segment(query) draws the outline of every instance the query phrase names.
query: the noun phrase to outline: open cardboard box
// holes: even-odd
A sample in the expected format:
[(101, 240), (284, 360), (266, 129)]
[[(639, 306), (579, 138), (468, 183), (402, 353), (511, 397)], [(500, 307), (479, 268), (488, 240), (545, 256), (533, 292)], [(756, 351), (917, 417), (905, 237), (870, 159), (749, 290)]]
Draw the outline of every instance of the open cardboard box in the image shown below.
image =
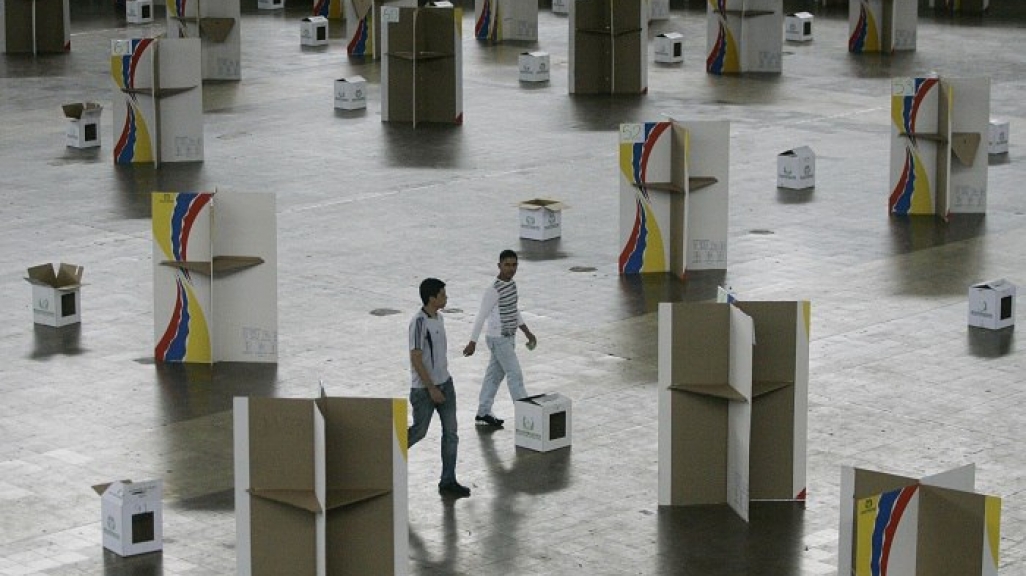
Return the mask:
[(52, 263), (28, 267), (26, 279), (32, 286), (33, 319), (36, 324), (59, 327), (80, 322), (81, 318), (80, 293), (81, 283), (84, 267), (61, 262), (56, 269)]

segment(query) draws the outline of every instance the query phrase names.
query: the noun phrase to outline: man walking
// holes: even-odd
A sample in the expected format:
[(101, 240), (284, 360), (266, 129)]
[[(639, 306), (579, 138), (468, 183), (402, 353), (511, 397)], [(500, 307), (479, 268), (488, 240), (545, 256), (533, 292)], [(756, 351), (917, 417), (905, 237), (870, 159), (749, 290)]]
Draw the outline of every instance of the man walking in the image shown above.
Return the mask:
[(499, 385), (505, 376), (511, 399), (515, 401), (528, 396), (523, 381), (523, 376), (515, 349), (515, 338), (518, 327), (528, 339), (528, 349), (533, 348), (538, 340), (523, 321), (519, 313), (517, 288), (513, 279), (518, 267), (518, 256), (514, 251), (506, 249), (499, 254), (498, 276), (484, 292), (480, 309), (475, 321), (470, 340), (463, 352), (464, 356), (472, 356), (476, 350), (476, 343), (487, 322), (486, 343), (492, 355), (483, 379), (475, 423), (501, 428), (503, 421), (492, 414), (492, 408)]
[(441, 451), (442, 471), (438, 489), (441, 494), (458, 498), (470, 496), (470, 489), (458, 483), (455, 474), (458, 443), (455, 388), (447, 367), (447, 344), (443, 317), (440, 311), (448, 303), (444, 282), (435, 278), (426, 278), (420, 285), (419, 291), (423, 306), (411, 320), (409, 326), (409, 340), (411, 375), (410, 401), (413, 409), (413, 423), (408, 430), (408, 447), (412, 447), (425, 436), (434, 412), (438, 412), (442, 427)]

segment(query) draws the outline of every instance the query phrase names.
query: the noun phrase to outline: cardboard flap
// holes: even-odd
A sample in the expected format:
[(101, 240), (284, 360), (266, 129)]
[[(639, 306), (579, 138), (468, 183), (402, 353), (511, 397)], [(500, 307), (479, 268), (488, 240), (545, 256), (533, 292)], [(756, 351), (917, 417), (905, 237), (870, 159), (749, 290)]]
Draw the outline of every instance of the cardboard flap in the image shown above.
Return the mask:
[(391, 489), (364, 489), (342, 488), (327, 488), (327, 495), (326, 510), (331, 510), (348, 506), (360, 502), (380, 497), (391, 493)]
[(570, 207), (559, 201), (537, 198), (524, 201), (519, 204), (519, 208), (534, 210), (547, 209), (556, 212)]
[(122, 480), (104, 483), (93, 485), (92, 488), (97, 494), (102, 496), (108, 489), (111, 486), (117, 483), (126, 484), (130, 484), (133, 482), (129, 479)]
[(83, 273), (84, 267), (64, 263), (60, 263), (56, 272), (52, 264), (46, 264), (34, 266), (27, 269), (28, 276), (24, 279), (33, 284), (48, 286), (60, 290), (69, 290), (80, 286)]
[(62, 105), (63, 112), (66, 118), (77, 120), (87, 117), (97, 116), (102, 110), (102, 105), (90, 101), (85, 103), (80, 103), (66, 104)]
[(557, 393), (552, 393), (548, 394), (540, 394), (523, 398), (516, 402), (523, 402), (540, 406), (557, 403), (564, 399), (564, 397)]
[(363, 21), (368, 15), (373, 5), (373, 0), (351, 0), (358, 19)]
[(755, 381), (753, 384), (753, 391), (752, 393), (753, 397), (757, 397), (765, 395), (775, 391), (783, 389), (794, 385), (794, 382), (779, 382)]
[(254, 497), (276, 502), (308, 511), (312, 513), (322, 513), (324, 509), (317, 497), (315, 492), (311, 490), (269, 489), (250, 488), (248, 492)]
[(970, 463), (964, 466), (936, 474), (923, 477), (920, 481), (922, 485), (941, 487), (956, 490), (962, 490), (972, 492), (975, 488), (975, 464)]
[(223, 43), (234, 26), (236, 21), (232, 18), (221, 18), (208, 17), (201, 18), (199, 23), (201, 36), (210, 40), (216, 43)]
[(974, 162), (982, 137), (980, 133), (952, 133), (951, 148), (954, 155), (964, 166), (971, 167)]

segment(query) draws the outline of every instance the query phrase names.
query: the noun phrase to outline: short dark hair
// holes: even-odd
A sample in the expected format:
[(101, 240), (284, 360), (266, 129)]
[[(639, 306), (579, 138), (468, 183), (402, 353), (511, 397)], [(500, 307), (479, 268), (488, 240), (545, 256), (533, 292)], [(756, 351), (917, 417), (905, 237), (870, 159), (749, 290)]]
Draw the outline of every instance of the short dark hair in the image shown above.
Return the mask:
[(427, 305), (430, 298), (437, 296), (445, 286), (444, 282), (436, 278), (426, 278), (421, 283), (419, 289), (420, 296), (423, 304)]
[(504, 260), (508, 258), (518, 259), (517, 253), (511, 249), (505, 249), (500, 253), (499, 258), (500, 264)]

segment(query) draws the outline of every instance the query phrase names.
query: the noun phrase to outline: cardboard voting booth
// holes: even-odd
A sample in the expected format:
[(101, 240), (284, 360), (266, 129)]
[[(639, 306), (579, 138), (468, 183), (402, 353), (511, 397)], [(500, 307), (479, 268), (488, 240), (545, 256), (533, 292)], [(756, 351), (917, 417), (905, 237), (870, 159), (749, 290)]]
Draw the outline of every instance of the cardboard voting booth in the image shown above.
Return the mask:
[(569, 34), (569, 94), (642, 94), (648, 91), (648, 10), (646, 0), (569, 0)]
[(946, 219), (953, 213), (984, 213), (986, 209), (988, 166), (987, 150), (980, 144), (988, 129), (990, 92), (989, 78), (958, 78), (924, 77), (920, 78), (897, 78), (892, 80), (891, 109), (890, 185), (889, 212), (898, 215), (934, 215)]
[(1009, 140), (1010, 122), (997, 119), (990, 119), (988, 129), (988, 154), (1003, 154), (1008, 152)]
[(815, 153), (807, 146), (801, 146), (779, 154), (777, 158), (777, 187), (799, 190), (815, 187)]
[(649, 20), (666, 20), (670, 18), (670, 0), (647, 0), (648, 4)]
[(727, 269), (729, 162), (729, 121), (668, 121), (621, 125), (619, 148), (620, 212), (620, 247), (618, 269), (621, 274), (660, 273), (670, 272), (680, 277), (688, 270)]
[(683, 51), (683, 42), (684, 38), (683, 34), (675, 32), (669, 32), (657, 35), (654, 40), (654, 47), (655, 61), (662, 63), (676, 63), (683, 62), (684, 58)]
[(153, 552), (162, 550), (162, 506), (163, 484), (161, 480), (154, 480), (143, 482), (132, 482), (130, 479), (92, 486), (101, 497), (101, 512), (102, 540), (104, 548), (124, 557)]
[(849, 39), (848, 44), (849, 52), (856, 53), (880, 52), (889, 54), (898, 51), (912, 51), (916, 50), (917, 36), (918, 0), (849, 0)]
[(62, 106), (63, 113), (68, 122), (66, 128), (66, 146), (78, 148), (90, 148), (100, 146), (99, 124), (102, 108), (101, 104), (90, 102), (67, 104)]
[(361, 76), (358, 75), (335, 80), (335, 87), (334, 106), (336, 109), (353, 110), (366, 108), (366, 80)]
[(199, 38), (201, 42), (202, 68), (202, 80), (241, 80), (241, 65), (240, 0), (167, 0), (168, 35), (172, 37), (185, 38)]
[(70, 21), (69, 0), (0, 0), (0, 53), (21, 54), (59, 53), (70, 51)]
[(1017, 287), (1006, 279), (1000, 279), (971, 285), (968, 291), (968, 325), (978, 327), (990, 329), (1001, 329), (1014, 325), (1015, 319), (1015, 303)]
[(81, 322), (80, 292), (83, 267), (70, 264), (60, 263), (56, 270), (51, 263), (28, 267), (26, 279), (32, 286), (32, 306), (34, 323), (54, 327), (58, 327)]
[(166, 162), (203, 161), (203, 108), (201, 82), (200, 43), (198, 39), (146, 38), (111, 41), (111, 73), (115, 89), (112, 108), (115, 164), (152, 163), (156, 166)]
[(356, 576), (371, 574), (407, 575), (408, 560), (406, 399), (332, 398), (323, 396), (317, 400), (237, 397), (234, 401), (234, 455), (238, 574), (245, 576), (313, 575)]
[(814, 16), (808, 12), (799, 12), (790, 14), (785, 17), (785, 40), (793, 42), (805, 42), (813, 40), (813, 28)]
[(126, 14), (126, 19), (128, 23), (137, 24), (153, 22), (153, 0), (128, 0), (125, 2)]
[(303, 18), (300, 22), (300, 34), (301, 46), (324, 46), (328, 45), (328, 19), (322, 16), (312, 16)]
[(561, 237), (561, 212), (568, 207), (559, 201), (537, 198), (521, 202), (519, 206), (519, 222), (520, 238), (535, 240), (547, 240)]
[(516, 41), (534, 42), (538, 40), (538, 0), (475, 0), (475, 38), (491, 42)]
[(711, 74), (733, 74), (749, 72), (778, 73), (782, 72), (782, 58), (783, 36), (781, 32), (783, 23), (782, 0), (709, 0), (707, 14), (707, 50), (706, 71)]
[(405, 7), (417, 7), (417, 0), (344, 0), (344, 14), (347, 35), (349, 39), (347, 45), (347, 52), (348, 56), (370, 57), (377, 59), (381, 57), (381, 22), (380, 15), (382, 6)]
[(550, 56), (547, 52), (539, 51), (521, 53), (518, 58), (519, 80), (523, 82), (546, 82), (550, 80)]
[(154, 192), (152, 198), (155, 359), (161, 362), (215, 363), (220, 361), (277, 363), (277, 262), (275, 196), (270, 193), (194, 193)]
[(382, 121), (418, 123), (429, 122), (463, 124), (462, 71), (462, 10), (447, 2), (436, 2), (431, 5), (421, 8), (386, 6), (381, 10), (383, 58), (381, 66)]
[(514, 403), (515, 415), (515, 445), (541, 452), (545, 452), (570, 446), (572, 437), (572, 400), (557, 393), (532, 396), (518, 400)]
[(342, 5), (344, 0), (313, 0), (312, 16), (319, 16), (332, 19), (338, 19), (343, 17), (343, 9)]
[(959, 13), (972, 14), (980, 14), (989, 9), (990, 0), (929, 0), (929, 7), (942, 11), (949, 14)]
[(838, 562), (838, 574), (869, 576), (884, 574), (891, 576), (925, 576), (956, 573), (961, 576), (996, 576), (999, 562), (1001, 501), (999, 497), (975, 493), (975, 465), (965, 466), (919, 479), (847, 466), (842, 466)]
[(805, 500), (810, 307), (809, 302), (736, 302), (732, 303), (663, 303), (659, 304), (658, 350), (659, 384), (659, 505), (681, 506), (726, 503), (747, 522), (751, 500)]

